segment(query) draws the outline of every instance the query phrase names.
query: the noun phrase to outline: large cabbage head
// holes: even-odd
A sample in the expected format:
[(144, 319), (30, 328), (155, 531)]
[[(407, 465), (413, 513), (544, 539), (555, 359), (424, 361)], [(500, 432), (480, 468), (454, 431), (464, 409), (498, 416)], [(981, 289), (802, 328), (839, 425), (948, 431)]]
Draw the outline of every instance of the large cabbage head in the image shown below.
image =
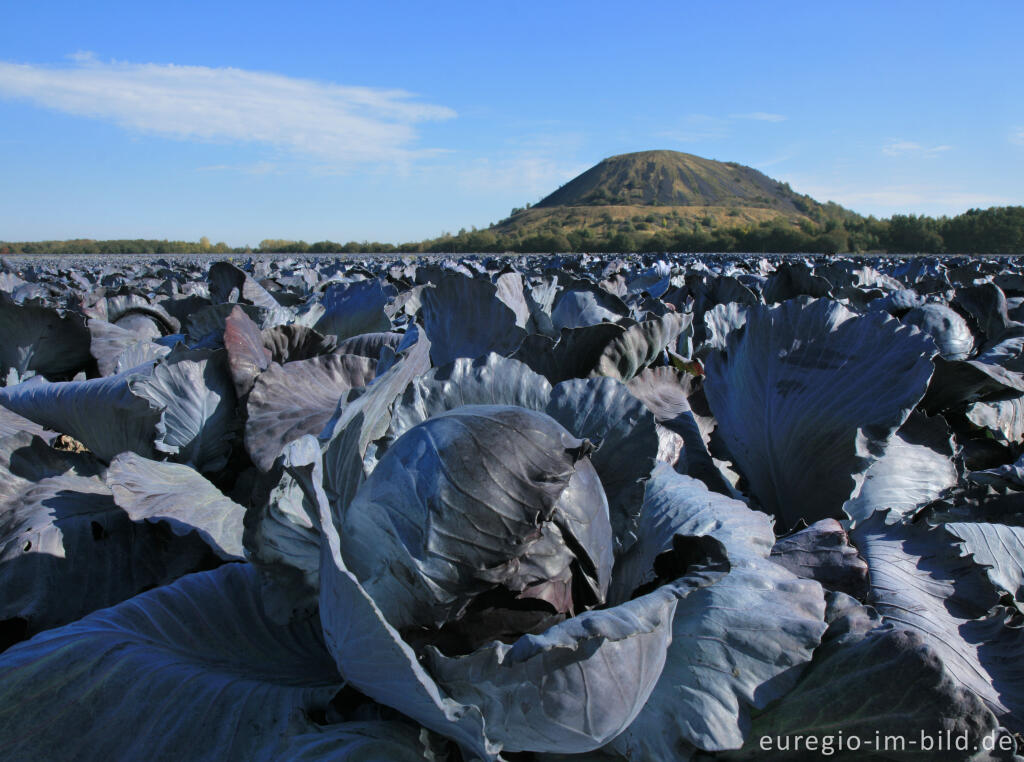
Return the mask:
[(612, 566), (612, 533), (605, 493), (589, 457), (591, 443), (575, 437), (547, 414), (514, 406), (468, 405), (440, 414), (406, 431), (386, 452), (341, 518), (339, 532), (343, 558), (390, 622), (418, 643), (436, 642), (444, 651), (465, 652), (493, 639), (514, 639), (525, 633), (542, 631), (562, 619), (605, 602)]

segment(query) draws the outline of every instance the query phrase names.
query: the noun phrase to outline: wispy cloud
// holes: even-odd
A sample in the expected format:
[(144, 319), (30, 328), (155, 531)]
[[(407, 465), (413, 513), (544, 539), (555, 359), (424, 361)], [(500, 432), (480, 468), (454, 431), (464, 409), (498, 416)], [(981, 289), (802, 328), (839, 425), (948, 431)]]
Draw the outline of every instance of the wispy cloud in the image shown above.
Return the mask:
[(702, 114), (692, 114), (684, 117), (672, 128), (657, 133), (659, 137), (662, 137), (682, 143), (692, 143), (725, 138), (728, 134), (728, 120), (718, 117)]
[(1015, 201), (1007, 197), (989, 193), (981, 193), (925, 184), (874, 186), (867, 188), (848, 185), (817, 185), (812, 182), (793, 181), (793, 187), (820, 200), (830, 200), (857, 211), (884, 216), (909, 213), (940, 215), (961, 213), (969, 208), (1011, 204)]
[(773, 156), (767, 159), (751, 162), (751, 166), (757, 169), (765, 170), (774, 166), (785, 163), (792, 160), (797, 154), (793, 152), (786, 153)]
[(705, 114), (691, 114), (683, 117), (671, 128), (657, 133), (657, 136), (683, 143), (697, 143), (725, 138), (729, 136), (736, 121), (753, 121), (775, 123), (786, 121), (787, 117), (780, 114), (765, 112), (733, 113), (727, 117), (714, 116)]
[(498, 159), (478, 158), (459, 170), (458, 181), (464, 189), (490, 194), (497, 192), (521, 194), (524, 201), (539, 199), (587, 169), (588, 165), (570, 162), (550, 156), (525, 154)]
[(1024, 145), (1024, 127), (1017, 127), (1012, 130), (1010, 137), (1010, 142), (1020, 145)]
[(952, 149), (952, 146), (946, 145), (926, 146), (916, 142), (903, 140), (891, 140), (881, 149), (884, 154), (890, 156), (897, 156), (912, 155), (928, 157), (933, 157)]
[(732, 119), (738, 119), (751, 120), (778, 123), (777, 122), (787, 121), (787, 117), (778, 113), (762, 112), (754, 112), (730, 115)]
[(453, 118), (456, 112), (446, 107), (418, 102), (410, 92), (335, 84), (242, 69), (148, 63), (102, 62), (87, 54), (77, 54), (69, 66), (55, 67), (0, 62), (0, 97), (23, 99), (70, 114), (110, 121), (130, 130), (182, 139), (256, 142), (331, 163), (406, 161), (429, 152), (416, 148), (418, 123)]
[(277, 173), (281, 170), (280, 165), (274, 162), (264, 161), (254, 163), (237, 165), (223, 164), (210, 165), (197, 167), (192, 171), (201, 172), (232, 172), (253, 175), (265, 175)]

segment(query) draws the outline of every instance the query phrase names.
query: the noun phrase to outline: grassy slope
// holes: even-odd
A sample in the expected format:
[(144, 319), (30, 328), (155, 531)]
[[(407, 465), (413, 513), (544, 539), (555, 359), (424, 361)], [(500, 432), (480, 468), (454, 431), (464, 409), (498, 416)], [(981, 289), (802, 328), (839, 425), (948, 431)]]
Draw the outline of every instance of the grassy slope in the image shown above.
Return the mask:
[(652, 234), (660, 229), (670, 229), (679, 225), (690, 226), (704, 224), (711, 227), (739, 227), (756, 225), (764, 221), (782, 218), (796, 224), (805, 216), (797, 214), (788, 214), (767, 208), (732, 206), (663, 206), (605, 205), (600, 206), (558, 207), (549, 208), (531, 207), (497, 224), (490, 230), (498, 234), (518, 233), (522, 235), (531, 235), (543, 232), (589, 229), (597, 233), (614, 233), (623, 223), (632, 222), (634, 226), (647, 224), (648, 228), (638, 227), (635, 232)]

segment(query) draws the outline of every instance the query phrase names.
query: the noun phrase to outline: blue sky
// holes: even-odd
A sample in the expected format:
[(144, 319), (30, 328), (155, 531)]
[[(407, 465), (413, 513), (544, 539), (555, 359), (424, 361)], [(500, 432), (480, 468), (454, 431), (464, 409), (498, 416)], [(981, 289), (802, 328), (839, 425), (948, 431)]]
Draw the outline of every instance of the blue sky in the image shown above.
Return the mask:
[(498, 221), (514, 207), (535, 201), (608, 155), (663, 147), (748, 164), (821, 200), (833, 200), (864, 214), (957, 214), (969, 208), (1024, 203), (1024, 2), (637, 2), (470, 3), (222, 2), (39, 2), (0, 7), (0, 240), (149, 237), (254, 244), (265, 238), (411, 241)]

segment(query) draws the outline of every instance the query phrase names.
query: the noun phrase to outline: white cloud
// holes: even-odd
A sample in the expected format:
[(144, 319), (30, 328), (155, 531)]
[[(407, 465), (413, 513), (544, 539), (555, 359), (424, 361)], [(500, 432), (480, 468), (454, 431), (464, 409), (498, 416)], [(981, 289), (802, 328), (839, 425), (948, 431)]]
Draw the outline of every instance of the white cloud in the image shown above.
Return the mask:
[(566, 162), (549, 156), (537, 155), (521, 155), (497, 160), (480, 157), (459, 171), (459, 185), (468, 190), (487, 194), (496, 193), (514, 193), (525, 201), (537, 201), (587, 169), (588, 165)]
[(929, 157), (936, 156), (941, 153), (951, 150), (952, 146), (948, 145), (925, 146), (916, 142), (901, 140), (891, 140), (881, 149), (885, 155), (894, 156), (913, 155)]
[(200, 172), (232, 172), (253, 175), (265, 175), (277, 173), (281, 171), (280, 165), (273, 162), (261, 161), (255, 163), (239, 165), (219, 164), (196, 167), (193, 171)]
[(725, 117), (713, 116), (705, 114), (691, 114), (683, 117), (671, 128), (657, 133), (657, 136), (683, 143), (696, 143), (729, 137), (737, 120), (744, 120), (776, 123), (788, 120), (786, 116), (779, 114), (764, 112), (735, 113)]
[(725, 138), (728, 134), (728, 120), (703, 114), (691, 114), (680, 119), (677, 125), (669, 129), (657, 133), (658, 136), (682, 143), (694, 143)]
[(1024, 127), (1015, 128), (1011, 131), (1010, 142), (1020, 145), (1024, 145)]
[(418, 136), (414, 125), (420, 122), (453, 118), (456, 112), (446, 107), (417, 102), (405, 91), (342, 85), (239, 69), (144, 63), (100, 62), (89, 54), (75, 54), (72, 66), (51, 67), (0, 62), (0, 97), (25, 99), (40, 105), (76, 115), (111, 121), (127, 129), (181, 139), (258, 142), (331, 163), (404, 161), (426, 152), (413, 148)]
[(751, 162), (749, 166), (762, 170), (766, 170), (774, 166), (785, 163), (792, 160), (797, 155), (791, 152), (773, 156), (767, 159)]
[(733, 114), (731, 118), (770, 122), (779, 122), (786, 121), (787, 117), (781, 114), (765, 112), (749, 112), (751, 113)]
[(956, 215), (970, 208), (980, 208), (1018, 203), (1008, 197), (987, 193), (979, 193), (924, 184), (877, 186), (867, 188), (852, 186), (820, 185), (795, 181), (791, 184), (798, 191), (821, 201), (830, 200), (861, 213), (882, 216), (901, 214)]

